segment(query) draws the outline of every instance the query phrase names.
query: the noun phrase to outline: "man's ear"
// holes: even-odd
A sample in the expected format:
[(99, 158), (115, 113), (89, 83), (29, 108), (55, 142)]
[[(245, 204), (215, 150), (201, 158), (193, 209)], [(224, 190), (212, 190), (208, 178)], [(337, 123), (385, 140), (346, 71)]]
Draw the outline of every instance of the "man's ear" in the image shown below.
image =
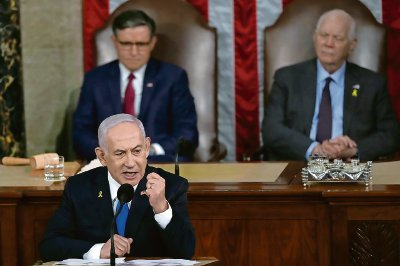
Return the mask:
[(350, 52), (353, 52), (356, 47), (358, 39), (357, 41), (357, 38), (355, 38), (351, 41), (350, 46)]
[(150, 51), (154, 51), (153, 50), (157, 42), (157, 40), (158, 40), (156, 35), (153, 35), (151, 40), (150, 47)]
[(115, 47), (117, 48), (117, 40), (115, 35), (113, 34), (112, 33), (111, 39)]
[(107, 166), (107, 163), (105, 158), (105, 154), (104, 150), (99, 147), (98, 146), (95, 150), (96, 155), (100, 162), (103, 166)]
[(150, 151), (151, 140), (150, 137), (146, 137), (145, 142), (145, 147), (146, 155), (146, 159), (149, 155)]

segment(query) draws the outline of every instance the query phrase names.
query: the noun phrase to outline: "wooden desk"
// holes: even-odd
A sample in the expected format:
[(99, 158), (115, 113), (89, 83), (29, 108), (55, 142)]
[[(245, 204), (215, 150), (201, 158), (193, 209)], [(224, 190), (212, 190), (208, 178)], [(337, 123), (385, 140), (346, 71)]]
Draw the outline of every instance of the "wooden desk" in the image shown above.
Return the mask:
[[(188, 198), (190, 215), (196, 231), (196, 247), (195, 256), (210, 256), (218, 258), (222, 265), (363, 265), (364, 260), (368, 260), (370, 266), (382, 260), (387, 265), (400, 265), (399, 253), (400, 237), (400, 185), (372, 185), (368, 187), (355, 184), (317, 185), (304, 188), (301, 183), (300, 170), (304, 163), (294, 162), (289, 164), (274, 182), (230, 182), (226, 180), (218, 182), (198, 182), (190, 183)], [(63, 183), (44, 187), (28, 187), (0, 188), (0, 238), (1, 242), (0, 255), (1, 265), (30, 265), (38, 259), (37, 245), (43, 234), (47, 221), (57, 207), (63, 190)], [(263, 162), (260, 176), (268, 172), (269, 164)], [(240, 163), (241, 167), (250, 168), (255, 164)], [(218, 170), (213, 169), (209, 176), (219, 176)], [(231, 164), (224, 164), (225, 169), (233, 168)], [(205, 165), (204, 171), (210, 168)]]

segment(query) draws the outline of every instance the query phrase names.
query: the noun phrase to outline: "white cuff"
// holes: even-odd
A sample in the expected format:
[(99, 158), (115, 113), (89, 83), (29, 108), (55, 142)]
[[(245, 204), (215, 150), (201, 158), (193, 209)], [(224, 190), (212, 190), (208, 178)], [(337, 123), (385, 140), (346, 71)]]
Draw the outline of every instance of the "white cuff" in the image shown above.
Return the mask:
[(83, 259), (87, 260), (90, 259), (100, 259), (100, 255), (102, 247), (103, 247), (104, 243), (99, 243), (101, 244), (96, 244), (93, 246), (92, 246), (90, 250), (83, 255)]
[(162, 229), (165, 229), (171, 220), (173, 215), (172, 214), (172, 209), (169, 203), (170, 202), (166, 202), (168, 203), (168, 209), (165, 211), (161, 213), (155, 214), (154, 217), (155, 219)]
[(312, 155), (313, 148), (314, 149), (319, 143), (315, 141), (312, 143), (311, 144), (307, 150), (305, 156), (306, 161), (309, 161), (310, 160), (310, 156)]

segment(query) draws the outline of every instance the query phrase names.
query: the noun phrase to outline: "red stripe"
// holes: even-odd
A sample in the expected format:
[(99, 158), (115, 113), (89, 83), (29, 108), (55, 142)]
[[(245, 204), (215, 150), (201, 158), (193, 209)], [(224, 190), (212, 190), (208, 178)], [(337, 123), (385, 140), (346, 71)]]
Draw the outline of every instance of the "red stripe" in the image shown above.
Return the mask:
[(294, 0), (282, 0), (282, 4), (283, 8), (284, 8), (292, 2)]
[(236, 136), (236, 156), (238, 161), (242, 160), (243, 153), (247, 153), (257, 150), (260, 144), (259, 141), (260, 130), (259, 121), (259, 84), (258, 80), (257, 39), (257, 31), (256, 0), (251, 1), (247, 0), (234, 0), (234, 35), (235, 53), (234, 57), (235, 73), (235, 108)]
[(103, 26), (105, 22), (109, 16), (109, 0), (85, 0), (83, 3), (83, 29), (84, 51), (84, 70), (87, 71), (91, 69), (95, 66), (95, 56), (94, 35), (95, 31)]
[(383, 0), (382, 5), (383, 23), (388, 26), (388, 35), (387, 39), (388, 43), (387, 52), (387, 72), (389, 93), (391, 97), (392, 102), (398, 118), (400, 121), (400, 48), (400, 2), (397, 0)]
[(209, 21), (208, 14), (208, 0), (186, 0), (195, 7), (202, 15), (206, 21), (207, 22)]

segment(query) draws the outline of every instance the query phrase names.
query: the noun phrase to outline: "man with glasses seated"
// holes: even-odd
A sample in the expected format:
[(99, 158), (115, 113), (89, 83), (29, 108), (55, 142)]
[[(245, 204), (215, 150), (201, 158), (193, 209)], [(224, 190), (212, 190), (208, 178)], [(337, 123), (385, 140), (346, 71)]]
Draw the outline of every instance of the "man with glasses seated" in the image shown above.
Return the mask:
[[(146, 132), (152, 141), (149, 158), (149, 162), (162, 162), (173, 161), (179, 138), (183, 138), (193, 146), (191, 153), (198, 144), (197, 118), (195, 109), (194, 100), (189, 89), (189, 83), (186, 71), (175, 65), (160, 61), (151, 57), (151, 53), (157, 42), (155, 21), (141, 10), (131, 10), (120, 13), (114, 20), (112, 26), (113, 34), (112, 38), (119, 59), (97, 67), (85, 74), (84, 80), (77, 108), (74, 114), (73, 125), (73, 136), (74, 148), (79, 157), (88, 160), (96, 158), (95, 149), (98, 145), (97, 136), (97, 128), (104, 119), (114, 114), (123, 113), (128, 113), (136, 116), (143, 122)], [(188, 161), (192, 159), (192, 153), (187, 154), (180, 159)]]

